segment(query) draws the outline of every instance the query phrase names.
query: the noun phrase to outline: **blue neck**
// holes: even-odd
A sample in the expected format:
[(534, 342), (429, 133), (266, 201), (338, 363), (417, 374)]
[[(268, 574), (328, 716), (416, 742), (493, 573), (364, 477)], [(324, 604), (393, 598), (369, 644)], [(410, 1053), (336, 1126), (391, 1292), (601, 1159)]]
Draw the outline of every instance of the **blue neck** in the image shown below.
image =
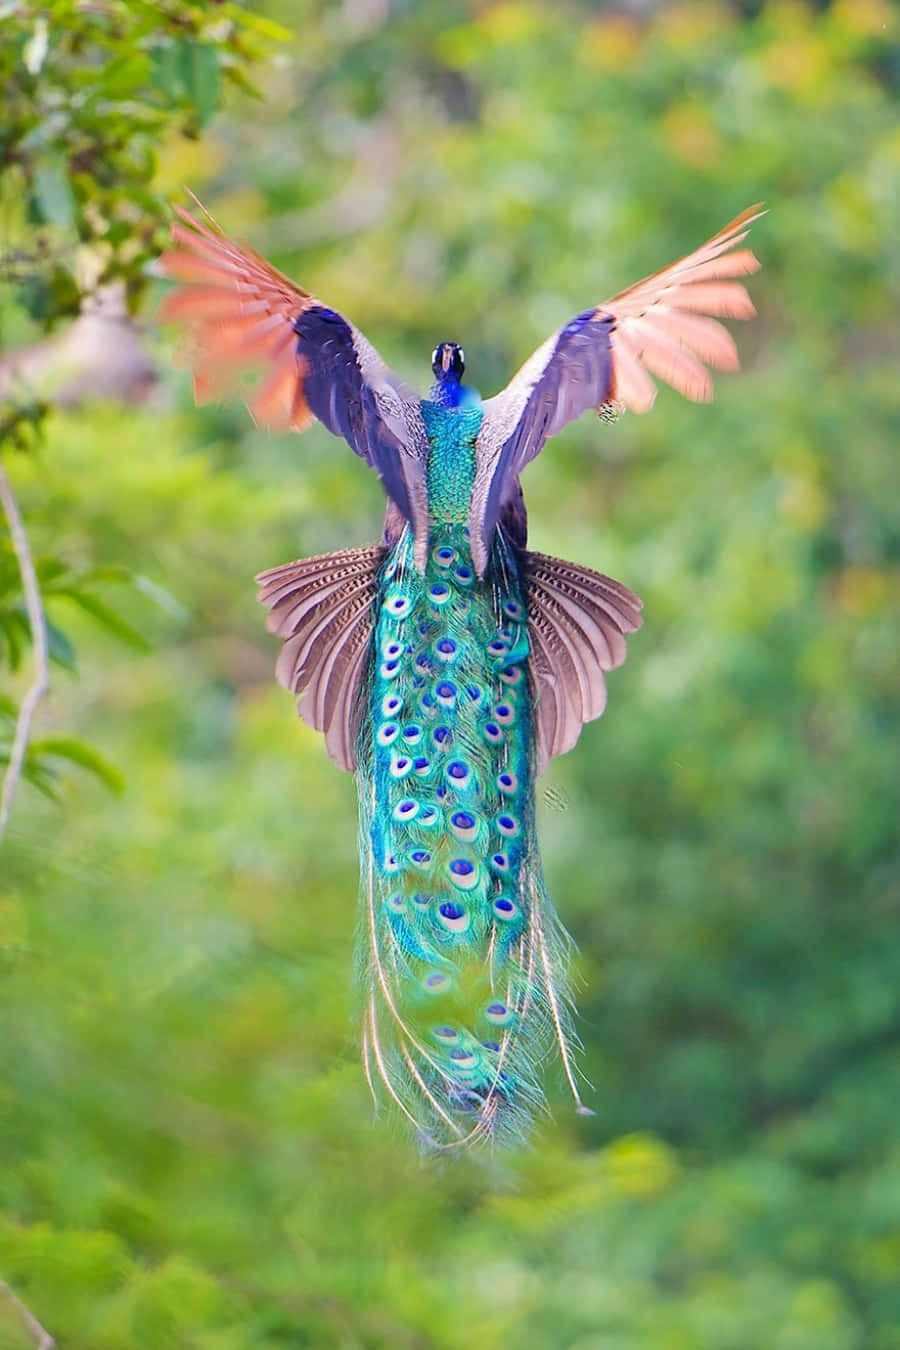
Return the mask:
[(431, 401), (442, 407), (452, 408), (459, 407), (463, 402), (468, 391), (463, 389), (459, 377), (449, 372), (440, 375), (430, 391), (429, 396)]

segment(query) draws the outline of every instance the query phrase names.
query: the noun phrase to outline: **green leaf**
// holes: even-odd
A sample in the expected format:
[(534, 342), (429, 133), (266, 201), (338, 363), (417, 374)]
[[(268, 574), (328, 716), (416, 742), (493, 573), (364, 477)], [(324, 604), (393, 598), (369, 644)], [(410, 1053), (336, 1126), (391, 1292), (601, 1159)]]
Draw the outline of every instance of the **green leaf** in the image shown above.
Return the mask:
[[(27, 758), (23, 768), (23, 777), (33, 786), (45, 796), (56, 803), (60, 803), (60, 795), (56, 787), (56, 776), (49, 767)], [(8, 756), (0, 756), (0, 762), (8, 762)]]
[(38, 166), (34, 175), (34, 199), (42, 221), (62, 227), (71, 227), (75, 217), (75, 207), (67, 176), (58, 164), (46, 163)]
[[(52, 800), (59, 801), (59, 796), (55, 787), (55, 780), (56, 776), (51, 766), (43, 764), (32, 756), (29, 751), (22, 767), (22, 777), (46, 796)], [(0, 742), (0, 770), (4, 770), (9, 763), (11, 742)]]
[(35, 568), (41, 588), (45, 592), (50, 589), (53, 583), (63, 576), (69, 575), (69, 568), (60, 558), (52, 556), (45, 556), (35, 561)]
[(48, 649), (48, 656), (53, 663), (73, 673), (77, 667), (75, 649), (66, 634), (48, 618), (45, 615)]
[(239, 89), (249, 97), (260, 100), (264, 97), (260, 91), (250, 80), (242, 69), (238, 66), (227, 62), (223, 62), (221, 68), (222, 75), (225, 80)]
[(170, 101), (177, 101), (182, 91), (182, 87), (175, 48), (169, 43), (160, 43), (153, 46), (149, 53), (153, 71), (152, 85), (165, 94)]
[(24, 647), (29, 638), (30, 634), (27, 618), (18, 610), (9, 610), (4, 612), (0, 611), (0, 638), (5, 643), (7, 650), (7, 662), (12, 671), (17, 671), (21, 663)]
[(215, 49), (211, 46), (182, 39), (176, 46), (177, 69), (185, 94), (196, 112), (201, 125), (207, 121), (217, 106), (219, 91), (219, 64)]
[(101, 781), (116, 795), (121, 795), (125, 789), (125, 780), (120, 770), (93, 747), (74, 737), (50, 737), (31, 742), (29, 755), (41, 763), (45, 757), (65, 760), (82, 768), (91, 773)]
[(223, 11), (225, 15), (237, 23), (244, 29), (252, 31), (272, 41), (280, 43), (286, 43), (293, 40), (294, 35), (290, 30), (273, 20), (263, 15), (251, 13), (239, 5), (229, 3), (223, 6)]
[(82, 610), (94, 617), (100, 624), (127, 644), (140, 651), (151, 651), (151, 644), (143, 634), (122, 617), (112, 608), (92, 594), (74, 587), (57, 590), (56, 594), (66, 596), (79, 606)]
[(154, 75), (154, 83), (172, 103), (187, 102), (195, 112), (200, 123), (206, 123), (218, 104), (220, 81), (219, 60), (215, 48), (211, 45), (187, 38), (180, 38), (173, 43), (158, 43), (151, 49), (150, 54)]

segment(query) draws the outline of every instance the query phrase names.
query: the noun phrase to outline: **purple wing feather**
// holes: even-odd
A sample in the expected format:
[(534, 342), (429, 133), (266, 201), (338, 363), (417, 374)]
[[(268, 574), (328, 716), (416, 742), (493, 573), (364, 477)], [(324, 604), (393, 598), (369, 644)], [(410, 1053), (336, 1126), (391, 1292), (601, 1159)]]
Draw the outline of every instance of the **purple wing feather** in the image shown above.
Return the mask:
[(163, 300), (161, 318), (186, 324), (191, 338), (190, 354), (197, 402), (209, 401), (236, 388), (247, 369), (263, 369), (264, 380), (248, 401), (256, 422), (276, 430), (303, 430), (316, 418), (347, 443), (381, 478), (387, 493), (416, 531), (418, 561), (424, 558), (428, 530), (425, 466), (428, 445), (418, 400), (391, 371), (361, 333), (343, 317), (282, 275), (251, 249), (231, 243), (208, 214), (203, 222), (177, 206), (178, 221), (171, 227), (176, 247), (160, 260), (166, 273), (181, 284)]

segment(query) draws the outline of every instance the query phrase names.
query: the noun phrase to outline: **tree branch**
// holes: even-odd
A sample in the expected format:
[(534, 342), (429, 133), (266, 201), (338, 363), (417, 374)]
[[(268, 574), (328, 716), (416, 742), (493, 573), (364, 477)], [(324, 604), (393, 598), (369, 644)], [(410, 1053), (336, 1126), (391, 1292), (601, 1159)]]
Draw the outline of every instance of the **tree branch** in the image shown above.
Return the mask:
[(26, 609), (32, 636), (34, 663), (34, 678), (21, 703), (0, 797), (0, 843), (6, 829), (16, 788), (21, 774), (36, 708), (50, 686), (46, 627), (40, 591), (25, 529), (11, 485), (0, 462), (0, 499), (9, 527), (10, 535), (22, 578)]
[[(27, 1307), (4, 1281), (0, 1280), (0, 1293), (14, 1309), (29, 1332), (35, 1339), (36, 1350), (52, 1350), (55, 1345), (54, 1339), (33, 1315)], [(0, 475), (2, 475), (2, 468), (0, 468)]]

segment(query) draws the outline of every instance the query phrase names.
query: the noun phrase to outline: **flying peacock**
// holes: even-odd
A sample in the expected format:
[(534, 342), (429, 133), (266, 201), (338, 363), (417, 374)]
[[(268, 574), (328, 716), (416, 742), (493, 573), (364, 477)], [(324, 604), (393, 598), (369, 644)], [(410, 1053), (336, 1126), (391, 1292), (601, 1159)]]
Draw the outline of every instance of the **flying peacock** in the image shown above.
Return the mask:
[(539, 1065), (555, 1041), (577, 1108), (584, 1112), (573, 1065), (568, 938), (547, 895), (536, 839), (535, 783), (550, 759), (574, 747), (582, 726), (605, 710), (605, 673), (624, 662), (626, 636), (641, 625), (641, 602), (625, 585), (575, 563), (529, 551), (520, 473), (553, 435), (586, 410), (647, 412), (655, 399), (654, 374), (695, 402), (712, 398), (709, 370), (738, 368), (737, 348), (718, 318), (746, 319), (756, 312), (739, 279), (760, 265), (742, 242), (761, 208), (751, 207), (693, 253), (566, 323), (535, 351), (501, 393), (484, 401), (463, 384), (464, 352), (455, 342), (441, 342), (432, 353), (434, 383), (424, 399), (401, 382), (352, 323), (280, 274), (252, 250), (231, 243), (204, 210), (199, 218), (180, 208), (164, 270), (181, 284), (164, 300), (163, 317), (189, 327), (197, 400), (224, 395), (247, 367), (266, 371), (249, 405), (258, 424), (300, 431), (317, 418), (377, 472), (388, 497), (382, 542), (274, 566), (257, 577), (270, 629), (283, 640), (276, 677), (299, 698), (299, 715), (323, 734), (330, 757), (357, 777), (361, 863), (361, 937), (365, 975), (362, 1054), (373, 1096), (390, 1098), (428, 1145), (445, 1148), (520, 1137), (543, 1102)]

